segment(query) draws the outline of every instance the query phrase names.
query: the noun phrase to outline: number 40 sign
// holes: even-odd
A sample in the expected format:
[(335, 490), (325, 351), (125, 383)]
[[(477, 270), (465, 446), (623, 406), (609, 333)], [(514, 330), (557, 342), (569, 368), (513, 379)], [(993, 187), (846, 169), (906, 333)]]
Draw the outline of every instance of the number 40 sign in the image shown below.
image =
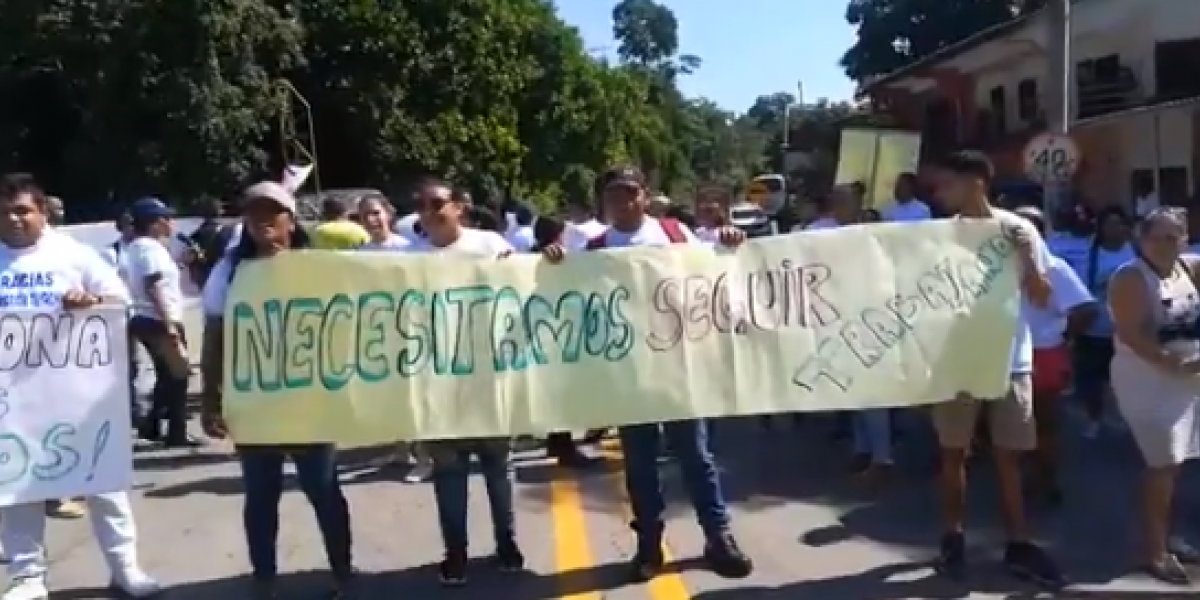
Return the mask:
[(1024, 163), (1027, 176), (1040, 183), (1054, 183), (1067, 181), (1075, 174), (1080, 158), (1079, 148), (1069, 135), (1044, 133), (1032, 139), (1026, 146), (1024, 152)]

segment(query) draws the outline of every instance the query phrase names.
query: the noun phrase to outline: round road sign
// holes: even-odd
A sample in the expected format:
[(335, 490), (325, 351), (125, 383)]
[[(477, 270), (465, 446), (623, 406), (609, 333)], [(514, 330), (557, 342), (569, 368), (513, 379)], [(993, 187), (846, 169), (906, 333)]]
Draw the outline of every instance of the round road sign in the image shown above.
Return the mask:
[(1078, 146), (1069, 135), (1045, 133), (1035, 137), (1024, 148), (1024, 164), (1027, 175), (1036, 181), (1042, 183), (1049, 183), (1067, 181), (1074, 175), (1079, 165), (1080, 153)]

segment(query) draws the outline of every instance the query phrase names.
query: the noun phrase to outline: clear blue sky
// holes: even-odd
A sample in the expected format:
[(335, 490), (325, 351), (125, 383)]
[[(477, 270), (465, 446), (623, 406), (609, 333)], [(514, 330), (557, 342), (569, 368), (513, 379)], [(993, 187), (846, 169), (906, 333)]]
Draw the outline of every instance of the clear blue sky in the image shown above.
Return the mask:
[[(782, 91), (795, 94), (797, 81), (804, 80), (804, 99), (810, 102), (822, 97), (838, 100), (850, 99), (854, 88), (837, 63), (843, 53), (854, 41), (854, 29), (844, 21), (845, 0), (656, 0), (671, 8), (679, 22), (680, 52), (699, 56), (703, 62), (698, 72), (683, 79), (680, 84), (687, 95), (707, 97), (727, 109), (742, 112), (750, 107), (757, 96)], [(556, 0), (560, 16), (569, 23), (579, 28), (588, 47), (608, 55), (615, 55), (616, 45), (612, 37), (611, 12), (616, 0)]]

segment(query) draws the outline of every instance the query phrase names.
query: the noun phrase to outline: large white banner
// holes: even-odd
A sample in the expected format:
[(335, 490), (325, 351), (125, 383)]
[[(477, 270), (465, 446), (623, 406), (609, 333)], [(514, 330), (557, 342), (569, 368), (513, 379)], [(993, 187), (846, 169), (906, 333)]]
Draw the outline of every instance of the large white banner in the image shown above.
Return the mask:
[(131, 395), (126, 327), (127, 320), (124, 308), (106, 308), (87, 311), (59, 312), (8, 312), (0, 316), (0, 506), (129, 489), (132, 479), (132, 450), (130, 417)]

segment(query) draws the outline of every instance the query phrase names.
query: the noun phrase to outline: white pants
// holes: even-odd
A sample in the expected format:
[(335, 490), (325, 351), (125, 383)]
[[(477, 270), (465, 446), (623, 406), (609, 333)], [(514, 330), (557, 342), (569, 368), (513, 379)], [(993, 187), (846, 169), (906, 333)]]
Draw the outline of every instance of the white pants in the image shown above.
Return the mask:
[[(46, 511), (44, 501), (0, 508), (0, 543), (10, 560), (9, 577), (13, 579), (43, 577), (47, 569), (47, 560), (45, 546)], [(115, 574), (121, 574), (137, 566), (136, 528), (131, 505), (127, 492), (115, 492), (86, 498), (89, 516), (95, 537), (110, 569)]]

